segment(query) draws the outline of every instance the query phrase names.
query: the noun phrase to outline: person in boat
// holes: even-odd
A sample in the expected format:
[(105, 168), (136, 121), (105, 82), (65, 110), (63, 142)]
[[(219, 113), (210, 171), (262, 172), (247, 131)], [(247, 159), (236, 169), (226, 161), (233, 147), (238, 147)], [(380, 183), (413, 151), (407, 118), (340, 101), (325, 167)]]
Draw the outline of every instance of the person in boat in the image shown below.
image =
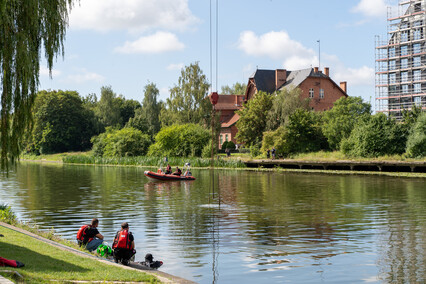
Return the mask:
[(98, 246), (102, 244), (104, 238), (102, 234), (100, 234), (97, 228), (99, 224), (99, 220), (97, 218), (93, 218), (90, 225), (83, 225), (79, 230), (77, 234), (77, 241), (80, 246), (85, 246), (86, 250), (92, 251), (97, 250)]
[(113, 257), (115, 262), (117, 263), (119, 262), (124, 265), (129, 265), (130, 260), (136, 253), (134, 241), (134, 238), (131, 232), (129, 232), (129, 224), (125, 221), (121, 226), (121, 230), (116, 233), (112, 246), (113, 250)]
[(172, 173), (174, 174), (172, 175), (181, 176), (182, 175), (182, 171), (178, 168), (180, 167), (176, 167), (176, 171)]
[(167, 165), (166, 169), (165, 174), (171, 174), (172, 172), (170, 164), (167, 164)]

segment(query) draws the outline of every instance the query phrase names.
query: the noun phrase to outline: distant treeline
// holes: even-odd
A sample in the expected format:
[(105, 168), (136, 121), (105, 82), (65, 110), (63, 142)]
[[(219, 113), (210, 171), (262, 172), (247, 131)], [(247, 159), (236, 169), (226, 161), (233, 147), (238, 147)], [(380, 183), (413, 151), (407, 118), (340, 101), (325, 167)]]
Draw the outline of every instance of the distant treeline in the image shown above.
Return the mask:
[[(211, 136), (211, 104), (207, 98), (209, 85), (197, 62), (182, 69), (177, 85), (170, 89), (170, 94), (165, 103), (159, 100), (159, 91), (154, 83), (148, 83), (144, 88), (142, 102), (126, 99), (121, 95), (117, 95), (110, 86), (102, 87), (99, 101), (95, 93), (83, 97), (74, 91), (41, 91), (37, 94), (32, 111), (33, 121), (23, 144), (24, 153), (43, 154), (92, 150), (93, 157), (104, 158), (145, 156), (156, 157), (210, 157), (212, 149)], [(295, 88), (272, 94), (259, 92), (238, 111), (239, 115), (237, 141), (250, 149), (252, 156), (264, 155), (268, 149), (276, 148), (278, 156), (289, 157), (296, 154), (320, 151), (341, 151), (348, 157), (376, 157), (386, 155), (404, 155), (408, 157), (417, 158), (426, 156), (426, 115), (419, 106), (404, 112), (403, 120), (398, 122), (381, 113), (372, 115), (370, 104), (357, 97), (342, 98), (336, 101), (332, 109), (322, 112), (312, 111), (309, 107), (309, 100), (300, 100), (300, 89)], [(237, 83), (232, 87), (224, 86), (223, 90), (229, 93), (243, 93), (246, 86)], [(220, 124), (216, 115), (216, 126), (215, 133), (218, 133)], [(227, 143), (226, 148), (231, 150), (236, 146), (232, 143)]]

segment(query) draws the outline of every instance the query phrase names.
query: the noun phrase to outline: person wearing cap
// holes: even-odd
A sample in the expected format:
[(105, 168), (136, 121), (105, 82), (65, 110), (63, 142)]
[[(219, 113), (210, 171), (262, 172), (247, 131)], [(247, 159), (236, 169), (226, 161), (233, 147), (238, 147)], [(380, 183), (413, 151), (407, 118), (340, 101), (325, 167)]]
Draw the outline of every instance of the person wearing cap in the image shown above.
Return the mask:
[(124, 265), (129, 265), (129, 262), (133, 255), (136, 253), (134, 241), (134, 238), (131, 232), (129, 232), (129, 224), (125, 221), (121, 226), (121, 230), (116, 233), (112, 246), (113, 250), (113, 257), (115, 262), (118, 263), (119, 261)]

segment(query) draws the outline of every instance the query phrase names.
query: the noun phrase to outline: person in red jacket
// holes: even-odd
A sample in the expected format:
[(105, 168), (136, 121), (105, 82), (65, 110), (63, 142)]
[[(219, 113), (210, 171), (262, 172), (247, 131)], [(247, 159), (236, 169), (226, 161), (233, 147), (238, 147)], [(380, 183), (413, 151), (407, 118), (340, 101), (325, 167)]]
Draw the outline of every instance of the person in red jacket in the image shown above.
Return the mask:
[(84, 245), (86, 249), (90, 251), (96, 250), (98, 246), (102, 244), (103, 242), (103, 238), (104, 238), (102, 234), (100, 234), (97, 228), (99, 224), (99, 220), (97, 218), (93, 218), (90, 225), (85, 225), (81, 227), (77, 234), (77, 240), (80, 246)]
[(136, 253), (134, 241), (134, 238), (131, 232), (129, 232), (129, 224), (125, 221), (121, 226), (121, 231), (117, 232), (113, 242), (113, 257), (115, 262), (118, 263), (119, 261), (124, 265), (129, 265), (129, 262), (132, 257)]

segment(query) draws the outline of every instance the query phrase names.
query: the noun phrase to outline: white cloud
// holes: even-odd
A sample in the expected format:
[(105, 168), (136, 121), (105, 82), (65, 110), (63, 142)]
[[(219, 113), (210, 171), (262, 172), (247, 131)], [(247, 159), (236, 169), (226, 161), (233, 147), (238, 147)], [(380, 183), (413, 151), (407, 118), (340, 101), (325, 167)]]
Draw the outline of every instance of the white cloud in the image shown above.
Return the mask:
[[(39, 71), (41, 76), (50, 76), (50, 73), (48, 68), (44, 66), (41, 66)], [(61, 75), (61, 71), (56, 69), (52, 69), (51, 73), (52, 77), (60, 76)]]
[(174, 70), (180, 70), (184, 68), (184, 63), (178, 63), (176, 64), (171, 64), (166, 67), (166, 69), (171, 71)]
[(294, 40), (292, 40), (286, 31), (271, 31), (258, 37), (253, 31), (245, 31), (240, 34), (238, 45), (238, 48), (242, 50), (248, 55), (263, 56), (267, 56), (273, 59), (282, 59), (297, 56), (301, 57), (314, 56), (314, 51), (305, 47), (300, 43)]
[(153, 29), (186, 30), (194, 24), (198, 23), (199, 19), (194, 16), (190, 10), (188, 4), (188, 0), (123, 0), (119, 1), (113, 0), (82, 0), (79, 5), (77, 4), (73, 9), (70, 16), (70, 27), (80, 29), (88, 29), (105, 32), (112, 30), (126, 30), (132, 32), (139, 32)]
[(69, 75), (67, 76), (65, 81), (69, 82), (74, 83), (80, 84), (88, 82), (96, 82), (100, 83), (104, 81), (105, 79), (103, 76), (93, 72), (90, 72), (85, 69), (80, 69), (77, 74)]
[(375, 72), (373, 68), (367, 66), (363, 66), (359, 68), (343, 68), (337, 69), (334, 75), (333, 79), (337, 82), (343, 81), (347, 81), (350, 85), (358, 86), (363, 85), (374, 85)]
[(133, 54), (134, 53), (146, 53), (150, 54), (155, 53), (162, 53), (172, 51), (176, 51), (184, 49), (185, 45), (179, 41), (176, 35), (168, 32), (158, 32), (149, 36), (141, 37), (135, 41), (131, 42), (130, 41), (126, 41), (123, 46), (115, 48), (115, 51), (119, 53)]
[(387, 7), (392, 7), (392, 10), (395, 10), (395, 0), (361, 0), (352, 10), (352, 12), (359, 13), (360, 13), (367, 17), (384, 17), (387, 13)]

